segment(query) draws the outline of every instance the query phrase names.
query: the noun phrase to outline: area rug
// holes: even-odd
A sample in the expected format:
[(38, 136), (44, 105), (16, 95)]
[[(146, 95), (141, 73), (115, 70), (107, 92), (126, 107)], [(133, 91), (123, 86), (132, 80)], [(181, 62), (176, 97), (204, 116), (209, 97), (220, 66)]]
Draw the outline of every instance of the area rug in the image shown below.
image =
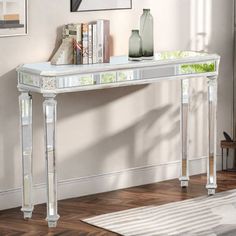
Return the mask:
[(230, 191), (222, 192), (210, 197), (205, 196), (163, 205), (159, 206), (148, 206), (127, 210), (101, 215), (83, 220), (85, 222), (90, 224), (124, 236), (165, 236), (169, 235), (182, 236), (236, 236), (236, 190), (232, 190)]

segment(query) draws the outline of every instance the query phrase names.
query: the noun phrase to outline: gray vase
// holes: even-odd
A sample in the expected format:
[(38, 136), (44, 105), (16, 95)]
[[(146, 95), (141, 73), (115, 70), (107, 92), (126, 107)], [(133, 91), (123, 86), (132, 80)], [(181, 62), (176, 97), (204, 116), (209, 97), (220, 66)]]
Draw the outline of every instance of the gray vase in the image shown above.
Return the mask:
[(142, 53), (143, 59), (153, 59), (154, 53), (154, 45), (153, 26), (153, 18), (151, 14), (150, 13), (150, 9), (143, 9), (143, 13), (140, 19), (140, 33), (142, 40)]
[(132, 30), (132, 33), (129, 39), (129, 60), (139, 61), (142, 60), (142, 40), (139, 34), (139, 30)]

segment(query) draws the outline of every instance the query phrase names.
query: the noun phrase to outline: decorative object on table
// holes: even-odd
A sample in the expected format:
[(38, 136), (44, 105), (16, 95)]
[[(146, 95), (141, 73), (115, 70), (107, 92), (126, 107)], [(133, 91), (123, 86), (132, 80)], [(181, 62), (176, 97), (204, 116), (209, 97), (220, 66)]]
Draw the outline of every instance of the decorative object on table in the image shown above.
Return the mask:
[(70, 39), (69, 38), (62, 40), (62, 43), (57, 51), (54, 55), (52, 59), (51, 60), (51, 64), (54, 65), (60, 65), (73, 64), (74, 60), (73, 54), (74, 55), (72, 43)]
[(225, 140), (229, 142), (233, 142), (233, 140), (228, 133), (224, 131), (223, 134), (225, 138)]
[(64, 26), (63, 31), (63, 39), (61, 45), (51, 60), (51, 64), (55, 65), (78, 64), (76, 65), (83, 64), (108, 63), (109, 63), (110, 59), (109, 41), (110, 37), (110, 24), (109, 20), (97, 20), (97, 21), (86, 23), (69, 24)]
[(218, 193), (210, 198), (206, 196), (157, 206), (154, 205), (141, 207), (97, 216), (83, 220), (85, 222), (100, 228), (106, 229), (119, 235), (127, 236), (156, 235), (177, 235), (181, 236), (188, 235), (203, 236), (236, 235), (236, 224), (235, 220), (236, 210), (236, 190), (232, 190)]
[[(235, 153), (236, 147), (236, 141), (233, 140), (228, 133), (224, 131), (223, 134), (225, 138), (225, 140), (221, 140), (221, 145), (222, 155), (221, 153), (222, 161), (222, 170), (234, 172), (236, 171), (236, 169), (228, 168), (229, 151), (229, 149), (233, 149)], [(226, 154), (225, 169), (224, 167), (224, 149), (226, 149)]]
[(81, 33), (81, 24), (68, 24), (63, 27), (63, 38), (62, 43), (57, 51), (51, 60), (51, 64), (57, 65), (72, 64), (81, 64), (82, 54)]
[(0, 37), (7, 36), (27, 35), (27, 0), (0, 0)]
[(139, 34), (139, 30), (132, 30), (132, 33), (129, 39), (129, 60), (135, 61), (139, 61), (142, 60), (142, 40)]
[(91, 0), (71, 0), (71, 12), (91, 11), (106, 10), (112, 10), (131, 9), (132, 7), (132, 0), (101, 0), (97, 1)]
[(142, 43), (143, 59), (153, 59), (154, 53), (154, 44), (153, 25), (153, 18), (151, 14), (150, 13), (150, 9), (143, 9), (143, 13), (140, 19), (140, 34), (142, 39)]

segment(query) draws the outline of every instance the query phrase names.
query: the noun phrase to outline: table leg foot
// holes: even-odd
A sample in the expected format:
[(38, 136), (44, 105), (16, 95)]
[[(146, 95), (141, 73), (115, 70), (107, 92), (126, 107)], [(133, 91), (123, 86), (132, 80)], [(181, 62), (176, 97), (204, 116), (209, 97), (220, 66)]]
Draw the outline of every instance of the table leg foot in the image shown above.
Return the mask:
[(48, 223), (48, 227), (51, 228), (55, 228), (57, 225), (57, 220), (56, 222), (54, 221), (49, 221)]
[(208, 195), (215, 195), (215, 190), (216, 192), (215, 188), (209, 188), (208, 191)]
[(58, 218), (59, 220), (60, 216), (58, 215), (55, 217), (51, 217), (46, 219), (48, 223), (48, 227), (50, 228), (54, 228), (57, 227)]
[(48, 226), (49, 228), (53, 228), (57, 227), (57, 221), (48, 221)]
[(24, 219), (31, 219), (32, 217), (32, 215), (33, 209), (28, 209), (30, 210), (26, 209), (21, 209), (21, 210), (23, 213)]
[(188, 181), (181, 181), (180, 184), (181, 182), (181, 187), (184, 188), (188, 187)]
[(188, 187), (189, 183), (189, 177), (180, 177), (179, 179), (181, 187), (184, 188)]

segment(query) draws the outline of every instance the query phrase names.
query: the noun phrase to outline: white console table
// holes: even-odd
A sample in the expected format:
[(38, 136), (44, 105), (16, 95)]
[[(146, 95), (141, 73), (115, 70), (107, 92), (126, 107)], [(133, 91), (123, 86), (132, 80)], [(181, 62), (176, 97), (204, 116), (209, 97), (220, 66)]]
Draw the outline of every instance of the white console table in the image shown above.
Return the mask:
[(180, 180), (182, 188), (188, 186), (189, 175), (188, 166), (188, 148), (189, 144), (188, 140), (189, 132), (188, 122), (189, 110), (189, 79), (193, 77), (202, 77), (207, 79), (208, 83), (208, 146), (207, 183), (206, 187), (210, 195), (215, 193), (216, 186), (216, 120), (217, 98), (217, 79), (220, 57), (215, 54), (210, 54), (187, 51), (176, 51), (172, 52), (167, 52), (157, 53), (154, 60), (149, 60), (138, 62), (130, 62), (127, 57), (112, 57), (109, 64), (78, 65), (58, 66), (54, 66), (47, 62), (43, 63), (29, 64), (22, 65), (17, 69), (18, 75), (18, 88), (21, 93), (19, 97), (20, 106), (21, 128), (21, 134), (23, 169), (23, 191), (22, 210), (24, 213), (24, 218), (31, 218), (33, 209), (32, 190), (32, 101), (31, 92), (41, 93), (44, 98), (43, 106), (44, 122), (45, 153), (47, 177), (47, 219), (49, 227), (55, 227), (59, 218), (57, 210), (56, 146), (55, 142), (56, 138), (56, 115), (57, 103), (55, 99), (58, 94), (62, 93), (101, 89), (152, 83), (164, 80), (181, 80), (181, 97), (179, 101), (181, 105), (181, 131), (182, 147), (180, 155), (182, 159)]

